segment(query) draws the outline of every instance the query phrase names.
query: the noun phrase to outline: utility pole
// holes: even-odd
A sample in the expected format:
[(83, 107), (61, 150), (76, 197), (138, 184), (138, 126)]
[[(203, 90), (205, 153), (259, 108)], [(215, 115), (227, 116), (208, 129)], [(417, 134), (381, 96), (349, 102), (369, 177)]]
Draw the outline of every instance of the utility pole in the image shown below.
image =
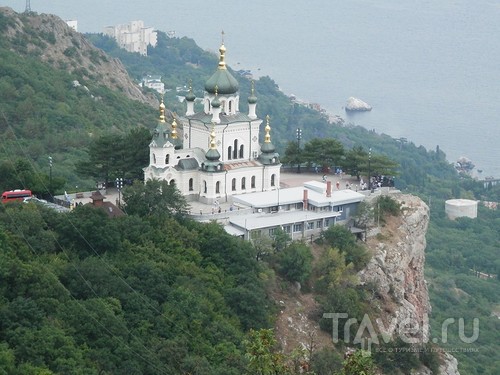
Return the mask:
[(302, 137), (302, 130), (299, 128), (297, 128), (296, 131), (297, 140), (298, 148), (298, 160), (297, 173), (301, 173), (300, 168), (301, 161), (300, 154), (300, 141)]
[(48, 158), (49, 164), (49, 185), (48, 189), (49, 191), (49, 195), (51, 198), (52, 201), (52, 173), (53, 159), (50, 155)]
[(368, 159), (368, 188), (370, 191), (371, 193), (371, 152), (372, 150), (370, 146), (369, 150)]
[(123, 178), (116, 178), (116, 187), (118, 191), (118, 206), (121, 207), (121, 191), (123, 187)]

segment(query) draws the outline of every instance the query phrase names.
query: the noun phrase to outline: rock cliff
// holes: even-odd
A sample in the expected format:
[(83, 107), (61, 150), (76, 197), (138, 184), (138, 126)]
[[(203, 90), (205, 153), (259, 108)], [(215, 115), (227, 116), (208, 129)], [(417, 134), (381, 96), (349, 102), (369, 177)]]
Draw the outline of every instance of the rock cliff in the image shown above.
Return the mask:
[[(426, 282), (424, 278), (424, 269), (426, 241), (425, 237), (429, 220), (429, 208), (421, 199), (415, 196), (397, 193), (390, 196), (401, 203), (402, 213), (400, 217), (388, 219), (382, 231), (368, 239), (367, 243), (374, 252), (372, 258), (366, 268), (358, 273), (362, 283), (372, 282), (376, 285), (381, 296), (379, 326), (383, 325), (392, 336), (401, 335), (415, 342), (429, 342), (429, 314), (431, 310)], [(446, 353), (442, 358), (443, 364), (440, 369), (441, 373), (447, 375), (459, 375), (456, 358)], [(429, 370), (425, 368), (414, 374), (430, 374)]]
[(18, 14), (10, 8), (0, 6), (1, 30), (4, 43), (9, 43), (11, 50), (21, 55), (37, 57), (56, 68), (64, 70), (77, 75), (82, 86), (88, 80), (117, 91), (121, 92), (131, 99), (157, 106), (159, 102), (153, 96), (144, 94), (136, 83), (131, 79), (122, 63), (117, 59), (111, 57), (101, 50), (95, 47), (81, 34), (73, 30), (58, 16), (46, 14), (26, 13)]

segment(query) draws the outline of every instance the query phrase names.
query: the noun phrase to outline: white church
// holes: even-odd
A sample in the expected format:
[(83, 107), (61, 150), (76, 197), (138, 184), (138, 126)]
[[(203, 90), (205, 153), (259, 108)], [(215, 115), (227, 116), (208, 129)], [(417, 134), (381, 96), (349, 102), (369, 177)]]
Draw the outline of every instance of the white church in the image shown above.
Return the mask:
[(267, 117), (264, 137), (260, 144), (260, 126), (263, 121), (256, 116), (257, 99), (253, 89), (248, 99), (249, 113), (239, 113), (239, 84), (227, 69), (225, 59), (226, 49), (223, 43), (219, 50), (220, 56), (217, 71), (206, 81), (203, 101), (204, 107), (202, 112), (194, 113), (195, 96), (191, 87), (185, 98), (187, 106), (185, 115), (169, 124), (165, 120), (165, 106), (162, 100), (160, 107), (160, 117), (150, 145), (150, 161), (144, 172), (146, 181), (152, 179), (165, 180), (171, 184), (175, 184), (188, 201), (198, 201), (208, 204), (216, 202), (232, 202), (232, 196), (244, 194), (277, 190), (280, 185), (280, 160), (271, 141), (269, 117)]

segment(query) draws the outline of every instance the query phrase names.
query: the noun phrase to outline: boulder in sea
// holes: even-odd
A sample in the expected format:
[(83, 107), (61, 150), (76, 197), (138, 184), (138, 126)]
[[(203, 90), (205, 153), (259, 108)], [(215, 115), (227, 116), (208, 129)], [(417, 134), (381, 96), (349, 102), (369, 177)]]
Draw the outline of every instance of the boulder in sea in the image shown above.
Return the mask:
[(351, 97), (347, 100), (347, 103), (345, 109), (347, 111), (370, 111), (373, 109), (370, 105), (363, 101), (357, 98)]

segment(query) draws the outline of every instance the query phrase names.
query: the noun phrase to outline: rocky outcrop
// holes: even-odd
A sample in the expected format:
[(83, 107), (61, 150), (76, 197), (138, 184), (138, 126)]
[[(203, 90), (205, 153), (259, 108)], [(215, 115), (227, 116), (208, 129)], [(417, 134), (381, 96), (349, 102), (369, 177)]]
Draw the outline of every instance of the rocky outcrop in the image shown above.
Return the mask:
[(363, 101), (357, 98), (351, 97), (347, 100), (347, 102), (345, 108), (346, 111), (371, 111), (372, 107), (370, 105)]
[(457, 359), (450, 354), (445, 352), (444, 357), (444, 363), (440, 366), (439, 371), (439, 375), (460, 375), (458, 369), (458, 363)]
[(85, 86), (85, 81), (91, 81), (117, 91), (121, 92), (131, 99), (157, 106), (159, 102), (153, 96), (144, 94), (136, 83), (131, 79), (122, 63), (117, 59), (111, 57), (101, 50), (95, 47), (81, 34), (73, 30), (61, 19), (55, 15), (30, 13), (19, 14), (9, 8), (0, 7), (0, 15), (6, 16), (3, 23), (2, 37), (11, 44), (10, 50), (25, 56), (37, 56), (43, 61), (55, 67), (77, 75), (81, 84)]
[[(373, 283), (377, 288), (378, 292), (381, 297), (379, 318), (377, 322), (380, 327), (386, 327), (388, 333), (395, 337), (399, 336), (417, 343), (426, 343), (429, 339), (429, 320), (428, 315), (431, 310), (426, 282), (424, 278), (424, 269), (426, 241), (425, 237), (429, 220), (429, 208), (421, 199), (415, 196), (397, 193), (390, 196), (401, 203), (402, 213), (399, 217), (389, 218), (378, 236), (368, 239), (368, 244), (374, 251), (372, 258), (366, 268), (358, 273), (362, 283)], [(443, 362), (441, 373), (448, 375), (459, 375), (456, 359), (447, 353), (443, 358)], [(414, 374), (430, 374), (429, 370), (425, 368)]]

